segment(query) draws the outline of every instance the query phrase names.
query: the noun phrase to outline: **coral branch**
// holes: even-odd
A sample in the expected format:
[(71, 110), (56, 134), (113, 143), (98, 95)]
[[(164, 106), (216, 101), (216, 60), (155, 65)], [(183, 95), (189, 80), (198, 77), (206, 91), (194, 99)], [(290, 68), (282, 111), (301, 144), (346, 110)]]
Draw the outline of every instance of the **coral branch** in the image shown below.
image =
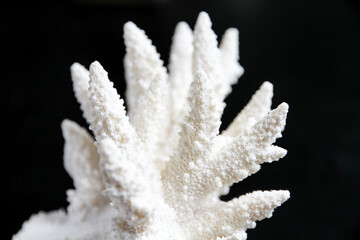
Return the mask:
[(68, 208), (69, 213), (73, 215), (79, 214), (79, 212), (85, 213), (95, 206), (101, 207), (108, 202), (107, 199), (102, 196), (101, 193), (105, 188), (98, 170), (99, 160), (96, 147), (92, 138), (87, 132), (87, 131), (76, 124), (76, 123), (69, 120), (64, 120), (61, 125), (65, 140), (64, 153), (64, 165), (66, 170), (73, 179), (75, 188), (76, 190), (67, 190), (68, 199), (70, 204)]
[[(157, 53), (156, 49), (146, 35), (144, 31), (140, 29), (132, 22), (127, 22), (124, 26), (124, 38), (126, 49), (126, 55), (124, 61), (125, 72), (127, 87), (126, 95), (128, 107), (131, 111), (135, 109), (139, 97), (149, 88), (151, 80), (153, 79), (158, 72), (162, 71), (166, 76), (166, 70), (163, 65), (163, 61), (160, 59), (160, 55)], [(132, 112), (129, 112), (130, 120), (132, 117)]]
[[(230, 136), (235, 137), (239, 135), (248, 127), (254, 124), (265, 116), (271, 109), (271, 101), (273, 94), (273, 85), (269, 82), (264, 82), (261, 86), (252, 97), (248, 104), (244, 108), (236, 117), (226, 130), (221, 134)], [(256, 120), (253, 123), (252, 120)]]
[(174, 146), (178, 140), (177, 133), (180, 129), (180, 124), (182, 123), (185, 116), (188, 110), (188, 105), (187, 100), (189, 88), (191, 83), (193, 79), (192, 66), (193, 44), (193, 35), (191, 30), (189, 26), (185, 22), (181, 22), (177, 24), (173, 38), (169, 62), (169, 69), (170, 99), (172, 108), (171, 121), (171, 142), (175, 142)]
[(238, 62), (239, 57), (238, 42), (238, 30), (233, 28), (227, 30), (224, 35), (219, 49), (216, 35), (211, 28), (212, 23), (207, 13), (201, 12), (197, 20), (194, 31), (194, 40), (193, 69), (194, 73), (197, 69), (202, 68), (208, 75), (210, 80), (213, 85), (213, 90), (216, 97), (221, 101), (231, 92), (231, 85), (237, 82), (237, 79), (243, 74), (244, 70)]
[(162, 190), (158, 173), (150, 161), (137, 161), (136, 158), (141, 158), (141, 154), (136, 155), (123, 149), (118, 148), (116, 144), (109, 138), (100, 141), (96, 144), (99, 150), (100, 155), (101, 171), (106, 187), (105, 194), (110, 198), (113, 207), (117, 210), (118, 214), (115, 214), (114, 221), (117, 239), (141, 239), (145, 240), (158, 239), (171, 239), (170, 235), (179, 234), (178, 226), (174, 225), (175, 221), (175, 215), (171, 209), (165, 204), (160, 194)]
[[(239, 32), (235, 27), (227, 29), (222, 38), (220, 45), (222, 64), (226, 70), (222, 73), (225, 74), (224, 79), (228, 81), (229, 86), (233, 84), (237, 83), (238, 78), (241, 77), (244, 72), (243, 67), (239, 63)], [(225, 93), (227, 95), (231, 92), (229, 91)], [(231, 88), (228, 89), (231, 90)]]
[(89, 100), (89, 72), (85, 67), (78, 63), (74, 63), (71, 67), (71, 75), (73, 83), (73, 88), (75, 95), (76, 98), (80, 105), (80, 109), (82, 110), (84, 119), (86, 120), (89, 125), (91, 122), (91, 108)]
[(144, 150), (151, 161), (155, 161), (159, 169), (162, 169), (165, 161), (164, 156), (167, 152), (163, 153), (161, 148), (160, 150), (160, 144), (163, 139), (167, 137), (166, 135), (169, 123), (168, 109), (166, 104), (168, 103), (168, 87), (165, 76), (159, 72), (152, 81), (148, 91), (143, 94), (138, 101), (137, 108), (134, 114), (132, 124), (135, 128), (137, 133), (145, 148)]
[(108, 78), (107, 73), (99, 63), (96, 61), (90, 65), (90, 78), (89, 87), (92, 118), (90, 128), (94, 133), (97, 140), (109, 137), (119, 146), (126, 148), (137, 139), (135, 131), (129, 122), (128, 118), (125, 113), (125, 109), (123, 105), (124, 101), (121, 99), (113, 85)]
[(220, 59), (221, 55), (220, 51), (217, 46), (218, 44), (216, 35), (211, 28), (212, 24), (209, 17), (207, 13), (201, 12), (198, 17), (194, 30), (194, 41), (193, 68), (194, 74), (200, 68), (204, 70), (207, 74), (213, 86), (213, 90), (215, 95), (220, 101), (224, 99), (226, 90), (223, 85), (222, 78), (222, 69), (218, 67), (222, 65), (221, 64)]
[(281, 132), (285, 124), (286, 116), (288, 109), (287, 103), (283, 103), (273, 110), (263, 119), (251, 128), (247, 130), (242, 134), (235, 138), (220, 152), (215, 156), (210, 167), (212, 173), (210, 176), (219, 177), (218, 183), (212, 183), (213, 188), (232, 185), (233, 183), (238, 182), (250, 175), (260, 170), (260, 163), (275, 161), (285, 156), (287, 152), (286, 150), (279, 147), (271, 146), (277, 138), (281, 137)]
[(190, 93), (189, 100), (191, 109), (183, 124), (179, 142), (178, 150), (170, 161), (164, 174), (164, 178), (171, 186), (171, 188), (176, 188), (176, 192), (183, 192), (186, 186), (185, 190), (191, 192), (191, 194), (199, 190), (199, 186), (188, 186), (191, 184), (188, 180), (195, 177), (194, 174), (198, 174), (197, 171), (202, 168), (209, 157), (210, 152), (213, 141), (218, 133), (220, 124), (220, 114), (218, 109), (219, 107), (214, 99), (209, 81), (204, 71), (199, 70), (195, 76), (195, 79), (190, 88)]
[(126, 220), (129, 225), (135, 228), (141, 227), (149, 220), (149, 216), (153, 211), (153, 207), (151, 207), (151, 193), (146, 185), (148, 183), (144, 176), (143, 167), (138, 165), (136, 161), (131, 161), (131, 153), (124, 150), (119, 149), (115, 143), (109, 138), (97, 142), (97, 146), (101, 157), (101, 171), (105, 181), (106, 187), (106, 193), (111, 200), (113, 205), (120, 213), (120, 217)]
[(236, 199), (234, 199), (228, 202), (223, 202), (220, 204), (210, 208), (204, 211), (199, 222), (207, 223), (201, 227), (202, 231), (198, 239), (246, 239), (246, 234), (244, 229), (255, 228), (256, 224), (255, 221), (259, 221), (265, 218), (270, 218), (275, 208), (278, 207), (290, 197), (290, 192), (281, 190), (279, 191), (256, 191), (242, 196)]

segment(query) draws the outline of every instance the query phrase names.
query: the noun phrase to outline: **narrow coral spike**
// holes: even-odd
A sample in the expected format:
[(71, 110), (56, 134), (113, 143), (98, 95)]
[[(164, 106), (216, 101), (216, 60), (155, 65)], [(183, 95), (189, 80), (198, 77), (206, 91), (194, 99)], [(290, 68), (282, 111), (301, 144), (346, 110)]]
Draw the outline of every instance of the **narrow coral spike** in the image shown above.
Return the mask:
[(132, 22), (127, 22), (124, 26), (124, 38), (126, 49), (126, 55), (124, 61), (125, 72), (127, 87), (126, 95), (130, 119), (132, 118), (132, 112), (135, 108), (139, 98), (149, 87), (151, 81), (160, 70), (166, 75), (166, 70), (163, 65), (163, 61), (160, 59), (160, 55), (157, 52), (151, 41), (146, 35), (144, 31), (140, 29)]
[(125, 150), (119, 149), (115, 142), (109, 138), (105, 138), (96, 143), (99, 151), (101, 163), (101, 170), (106, 186), (106, 195), (109, 196), (113, 206), (118, 210), (121, 218), (127, 221), (128, 225), (134, 228), (139, 228), (148, 222), (153, 209), (151, 205), (152, 201), (150, 198), (149, 190), (146, 185), (148, 183), (144, 177), (144, 173), (142, 167), (137, 165), (137, 162), (131, 159), (131, 154)]
[(73, 89), (77, 100), (83, 113), (83, 116), (87, 122), (87, 123), (91, 124), (91, 108), (89, 100), (89, 72), (85, 67), (78, 63), (74, 63), (71, 67), (71, 76), (73, 84)]
[(126, 117), (125, 109), (123, 105), (124, 101), (121, 99), (113, 85), (108, 78), (108, 75), (99, 62), (95, 61), (90, 66), (90, 78), (89, 87), (92, 119), (90, 127), (94, 133), (97, 140), (109, 137), (119, 146), (125, 147), (137, 140), (135, 131), (129, 122), (127, 115)]
[(225, 92), (223, 88), (222, 75), (221, 63), (220, 59), (221, 55), (220, 51), (218, 48), (217, 36), (216, 35), (211, 28), (212, 24), (210, 19), (207, 13), (201, 12), (198, 17), (194, 30), (194, 40), (193, 69), (194, 73), (201, 68), (207, 73), (213, 88), (214, 94), (219, 100), (223, 100)]
[[(228, 127), (222, 134), (228, 136), (235, 137), (239, 135), (250, 125), (252, 125), (261, 119), (270, 111), (273, 93), (273, 85), (269, 82), (264, 82), (252, 97), (250, 101), (236, 117), (233, 121)], [(255, 120), (252, 124), (251, 120)]]
[[(244, 72), (243, 67), (239, 63), (239, 31), (235, 28), (230, 28), (225, 31), (220, 44), (221, 57), (223, 66), (226, 71), (224, 71), (224, 77), (227, 81), (229, 86), (233, 84), (237, 83), (238, 78), (242, 76)], [(231, 90), (230, 86), (228, 90)], [(229, 94), (230, 92), (225, 93)]]
[(218, 176), (218, 183), (210, 183), (214, 189), (224, 186), (230, 186), (234, 183), (242, 180), (252, 174), (260, 170), (260, 164), (277, 160), (285, 156), (287, 152), (285, 149), (276, 146), (272, 146), (276, 139), (280, 137), (284, 126), (288, 109), (288, 105), (286, 103), (282, 103), (254, 126), (235, 138), (215, 156), (210, 167), (212, 173), (208, 177)]
[(160, 73), (154, 77), (154, 78), (150, 85), (149, 90), (144, 93), (138, 101), (137, 107), (133, 119), (132, 124), (135, 128), (140, 140), (143, 142), (144, 150), (150, 161), (155, 161), (158, 168), (160, 171), (162, 169), (165, 161), (163, 155), (167, 154), (167, 152), (162, 153), (161, 142), (166, 138), (169, 115), (167, 106), (168, 100), (168, 87), (165, 76)]
[(82, 215), (91, 210), (93, 206), (102, 206), (108, 202), (101, 193), (105, 188), (98, 170), (99, 160), (99, 156), (97, 153), (97, 149), (92, 138), (89, 133), (74, 122), (68, 120), (64, 120), (61, 125), (65, 141), (64, 152), (64, 165), (66, 170), (73, 179), (75, 190), (68, 190), (67, 193), (70, 204), (68, 208), (68, 212), (73, 215), (79, 214), (80, 211)]
[[(205, 165), (211, 151), (212, 143), (219, 131), (220, 121), (220, 113), (219, 108), (212, 92), (208, 77), (203, 70), (199, 70), (195, 76), (195, 79), (190, 88), (189, 105), (190, 103), (190, 111), (185, 120), (180, 135), (178, 150), (170, 161), (164, 174), (167, 179), (168, 183), (174, 187), (178, 188), (179, 192), (183, 192), (184, 183), (186, 182), (187, 175), (184, 173), (197, 174), (195, 169), (200, 169)], [(189, 188), (189, 190), (197, 191), (200, 189), (194, 188)], [(196, 195), (196, 192), (191, 193)]]
[(169, 62), (169, 81), (170, 85), (171, 97), (172, 112), (171, 117), (174, 128), (178, 127), (182, 121), (185, 115), (188, 108), (187, 100), (189, 87), (193, 79), (192, 65), (193, 45), (193, 36), (192, 31), (188, 25), (184, 22), (180, 22), (176, 26), (172, 44)]
[(275, 208), (279, 207), (283, 203), (290, 197), (290, 193), (284, 190), (276, 191), (256, 191), (239, 197), (228, 202), (223, 202), (217, 206), (210, 208), (203, 212), (202, 216), (198, 219), (204, 224), (201, 228), (202, 232), (198, 239), (246, 239), (246, 234), (243, 229), (255, 228), (256, 224), (255, 221), (259, 221), (265, 218), (270, 218)]

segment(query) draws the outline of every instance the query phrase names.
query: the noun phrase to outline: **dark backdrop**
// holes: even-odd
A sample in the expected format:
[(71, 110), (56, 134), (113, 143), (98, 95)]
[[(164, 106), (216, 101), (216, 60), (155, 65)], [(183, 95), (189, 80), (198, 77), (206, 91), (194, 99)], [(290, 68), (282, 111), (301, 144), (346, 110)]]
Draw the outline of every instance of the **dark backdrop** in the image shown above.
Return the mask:
[(324, 0), (271, 0), (195, 1), (166, 0), (160, 1), (140, 1), (136, 4), (88, 4), (80, 1), (66, 1), (60, 4), (36, 1), (24, 4), (17, 1), (10, 7), (1, 6), (0, 28), (1, 132), (1, 217), (5, 223), (1, 229), (2, 239), (8, 239), (20, 229), (22, 222), (41, 210), (49, 211), (67, 206), (65, 191), (72, 187), (72, 182), (63, 167), (62, 157), (63, 141), (59, 123), (66, 117), (86, 126), (73, 94), (69, 71), (70, 66), (75, 60), (87, 66), (96, 59), (102, 63), (121, 95), (125, 89), (122, 61), (125, 51), (122, 36), (122, 26), (127, 20), (132, 20), (149, 35), (166, 63), (173, 30), (178, 21), (185, 20), (193, 27), (198, 13), (203, 9), (210, 14), (215, 32), (220, 36), (229, 27), (237, 27), (240, 31), (241, 62), (246, 72), (227, 99), (227, 106), (223, 118), (223, 127), (228, 125), (264, 80), (274, 83), (274, 107), (283, 101), (289, 102), (290, 108), (286, 129), (278, 144), (288, 150), (288, 155), (279, 162), (263, 165), (262, 170), (234, 187), (231, 192), (231, 197), (255, 190), (286, 189), (291, 190), (291, 198), (280, 208), (276, 210), (272, 218), (258, 223), (257, 229), (248, 231), (249, 239), (360, 239), (359, 149), (360, 121), (359, 93), (360, 69), (360, 9), (356, 1)]

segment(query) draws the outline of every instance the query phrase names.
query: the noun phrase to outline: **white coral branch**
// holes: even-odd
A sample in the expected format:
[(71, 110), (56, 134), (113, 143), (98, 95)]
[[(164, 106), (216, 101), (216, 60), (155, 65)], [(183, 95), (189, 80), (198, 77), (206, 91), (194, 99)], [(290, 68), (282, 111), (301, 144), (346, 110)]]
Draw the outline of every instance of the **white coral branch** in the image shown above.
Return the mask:
[(217, 98), (221, 101), (231, 92), (231, 84), (236, 83), (237, 79), (242, 75), (243, 69), (238, 62), (239, 51), (238, 48), (238, 31), (235, 29), (229, 29), (225, 33), (219, 49), (216, 35), (211, 28), (212, 24), (210, 19), (207, 13), (201, 12), (197, 20), (194, 31), (194, 40), (193, 69), (194, 73), (200, 68), (204, 70), (208, 74), (209, 78), (213, 85), (213, 90)]
[(132, 124), (134, 126), (137, 133), (144, 146), (144, 150), (147, 155), (147, 161), (154, 161), (159, 169), (163, 168), (165, 159), (164, 158), (168, 151), (163, 151), (162, 146), (162, 141), (167, 138), (167, 133), (169, 122), (168, 123), (169, 118), (168, 105), (168, 86), (165, 75), (160, 72), (159, 74), (155, 76), (151, 83), (148, 91), (147, 91), (139, 98), (136, 110), (133, 117)]
[[(124, 38), (126, 49), (126, 54), (124, 60), (125, 73), (127, 88), (126, 95), (128, 107), (131, 111), (135, 109), (139, 97), (149, 88), (151, 80), (154, 78), (157, 73), (162, 71), (165, 75), (167, 74), (162, 61), (151, 41), (146, 35), (144, 31), (140, 29), (132, 22), (127, 22), (124, 26)], [(130, 119), (133, 113), (129, 112)]]
[(76, 123), (69, 120), (64, 120), (61, 125), (65, 141), (64, 152), (64, 165), (66, 170), (73, 179), (75, 188), (77, 190), (68, 190), (67, 192), (69, 204), (68, 210), (71, 215), (85, 215), (89, 211), (96, 206), (101, 207), (108, 203), (107, 199), (100, 193), (103, 191), (104, 187), (99, 171), (99, 156), (97, 153), (97, 149), (91, 136), (87, 132), (87, 131), (76, 124)]
[(83, 116), (87, 122), (87, 123), (91, 124), (91, 108), (89, 98), (89, 72), (85, 67), (78, 63), (74, 63), (71, 67), (71, 74), (75, 96), (80, 105), (80, 109), (82, 110), (83, 114)]
[(145, 169), (136, 161), (132, 161), (132, 154), (124, 150), (119, 149), (115, 143), (109, 138), (96, 142), (101, 156), (101, 170), (106, 186), (106, 193), (109, 197), (113, 205), (120, 213), (120, 218), (128, 220), (127, 223), (134, 228), (141, 228), (143, 224), (147, 222), (149, 217), (154, 208), (151, 197), (153, 194), (147, 186), (148, 182), (144, 175)]
[[(224, 72), (224, 79), (228, 81), (228, 86), (235, 84), (239, 78), (243, 75), (244, 71), (243, 67), (239, 63), (239, 31), (235, 28), (230, 28), (226, 30), (223, 36), (219, 47), (221, 52), (222, 64), (226, 70)], [(232, 88), (228, 88), (228, 92), (225, 94), (229, 94)]]
[(193, 33), (189, 26), (184, 22), (180, 22), (176, 26), (171, 49), (168, 69), (169, 67), (170, 102), (172, 111), (170, 117), (169, 143), (171, 144), (169, 152), (172, 152), (176, 146), (178, 139), (178, 132), (180, 131), (180, 127), (188, 110), (188, 104), (187, 99), (190, 85), (193, 80), (192, 64), (193, 48)]
[(195, 183), (194, 178), (199, 171), (206, 163), (209, 159), (212, 145), (215, 138), (219, 131), (220, 121), (219, 107), (216, 103), (211, 87), (210, 82), (206, 74), (202, 69), (196, 73), (194, 81), (191, 86), (189, 99), (190, 105), (190, 111), (183, 124), (178, 147), (173, 157), (170, 161), (165, 170), (163, 176), (168, 188), (168, 193), (169, 197), (174, 197), (173, 191), (180, 193), (185, 192), (185, 195), (194, 197), (196, 191), (200, 196), (201, 186), (197, 185), (191, 186), (191, 183)]
[(209, 17), (207, 13), (201, 12), (197, 20), (194, 30), (194, 41), (193, 68), (194, 74), (199, 69), (203, 69), (207, 73), (211, 83), (213, 84), (213, 89), (215, 96), (221, 100), (224, 98), (225, 92), (222, 80), (222, 69), (218, 67), (221, 65), (221, 53), (218, 47), (217, 37), (211, 28), (212, 24)]
[[(288, 109), (288, 105), (285, 103), (279, 105), (276, 109), (272, 111), (264, 118), (251, 128), (232, 140), (227, 146), (214, 157), (213, 166), (211, 166), (213, 174), (210, 176), (217, 176), (219, 179), (219, 186), (229, 186), (244, 179), (248, 176), (260, 170), (260, 164), (277, 160), (285, 156), (287, 152), (286, 150), (279, 147), (272, 146), (276, 139), (277, 138), (281, 137), (281, 132), (285, 124), (286, 116)], [(217, 188), (215, 183), (213, 187)]]
[(238, 136), (241, 133), (248, 127), (253, 125), (262, 118), (270, 111), (271, 107), (273, 92), (273, 85), (269, 82), (264, 82), (261, 86), (252, 97), (248, 104), (244, 108), (236, 117), (226, 130), (221, 135), (228, 135), (234, 137)]
[(97, 140), (109, 137), (119, 146), (127, 148), (137, 140), (137, 137), (134, 129), (131, 125), (125, 112), (124, 103), (113, 86), (113, 83), (108, 78), (108, 74), (99, 63), (96, 61), (90, 65), (89, 97), (91, 106), (91, 115), (92, 115), (90, 128), (94, 133)]
[(199, 219), (199, 223), (203, 223), (201, 226), (195, 225), (196, 228), (201, 229), (198, 239), (246, 239), (246, 233), (243, 229), (248, 229), (255, 228), (256, 224), (255, 221), (259, 221), (271, 217), (274, 209), (278, 207), (290, 197), (289, 191), (255, 191), (242, 196), (241, 196), (228, 202), (222, 202), (205, 210)]

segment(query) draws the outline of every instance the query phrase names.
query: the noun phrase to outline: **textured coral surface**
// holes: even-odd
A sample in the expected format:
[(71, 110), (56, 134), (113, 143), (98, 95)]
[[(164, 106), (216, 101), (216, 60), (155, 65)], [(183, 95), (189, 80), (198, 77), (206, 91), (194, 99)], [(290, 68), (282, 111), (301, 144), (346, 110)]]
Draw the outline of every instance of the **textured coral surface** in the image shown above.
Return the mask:
[(29, 239), (49, 240), (82, 239), (175, 239), (179, 240), (246, 239), (246, 229), (255, 227), (255, 222), (271, 216), (274, 209), (289, 198), (289, 191), (255, 191), (226, 202), (220, 201), (219, 196), (227, 193), (231, 185), (244, 179), (260, 170), (260, 163), (276, 161), (286, 155), (286, 150), (274, 145), (275, 140), (280, 137), (285, 125), (288, 106), (285, 102), (271, 111), (272, 83), (264, 82), (248, 103), (225, 131), (219, 132), (221, 116), (225, 106), (224, 99), (231, 91), (231, 87), (244, 72), (239, 63), (238, 34), (237, 29), (227, 29), (219, 45), (208, 15), (203, 11), (199, 16), (193, 31), (185, 22), (180, 22), (175, 29), (168, 70), (164, 66), (157, 51), (143, 31), (130, 21), (124, 25), (126, 52), (124, 62), (127, 85), (127, 110), (103, 67), (96, 61), (91, 64), (89, 70), (75, 62), (71, 67), (74, 92), (95, 139), (84, 129), (70, 120), (64, 120), (61, 126), (65, 140), (64, 155), (65, 168), (74, 181), (75, 189), (67, 191), (69, 205), (66, 211), (61, 210), (33, 215), (12, 239), (16, 240)]

